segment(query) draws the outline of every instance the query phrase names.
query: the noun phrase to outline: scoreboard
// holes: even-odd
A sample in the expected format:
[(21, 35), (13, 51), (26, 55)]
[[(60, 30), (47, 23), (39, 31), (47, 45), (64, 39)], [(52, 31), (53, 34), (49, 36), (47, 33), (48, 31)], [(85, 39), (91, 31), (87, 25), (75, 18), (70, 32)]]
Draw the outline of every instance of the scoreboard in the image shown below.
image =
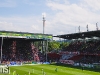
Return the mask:
[(10, 70), (9, 66), (0, 66), (0, 73), (5, 74), (10, 74)]

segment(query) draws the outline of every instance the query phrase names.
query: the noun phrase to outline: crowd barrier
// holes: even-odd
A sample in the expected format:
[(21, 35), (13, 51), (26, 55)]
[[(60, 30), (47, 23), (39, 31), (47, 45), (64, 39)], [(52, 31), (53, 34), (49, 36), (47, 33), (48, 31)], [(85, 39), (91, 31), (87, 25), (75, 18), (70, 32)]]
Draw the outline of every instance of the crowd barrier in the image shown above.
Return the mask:
[(78, 51), (74, 51), (76, 52), (72, 51), (74, 52), (65, 51), (63, 51), (58, 54), (76, 54), (74, 55), (79, 54), (81, 53)]
[(10, 62), (10, 63), (6, 65), (10, 66), (18, 66), (22, 65), (22, 62)]
[(69, 64), (73, 65), (74, 63), (74, 61), (72, 60), (60, 60), (60, 63)]
[(3, 65), (14, 66), (19, 66), (25, 64), (51, 64), (48, 62), (38, 62), (28, 61), (18, 62), (12, 61), (8, 63), (4, 63), (0, 64)]

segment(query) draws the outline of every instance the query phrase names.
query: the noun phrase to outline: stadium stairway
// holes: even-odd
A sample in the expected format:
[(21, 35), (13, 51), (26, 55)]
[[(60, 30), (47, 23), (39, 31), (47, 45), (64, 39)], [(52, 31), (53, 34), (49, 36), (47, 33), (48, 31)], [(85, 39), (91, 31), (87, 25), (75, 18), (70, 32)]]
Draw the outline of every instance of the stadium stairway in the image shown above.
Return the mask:
[(61, 58), (61, 59), (66, 60), (67, 60), (75, 55), (71, 54), (66, 55), (68, 54), (63, 54)]
[(75, 56), (74, 56), (68, 59), (69, 60), (77, 61), (83, 58), (83, 55), (77, 55)]

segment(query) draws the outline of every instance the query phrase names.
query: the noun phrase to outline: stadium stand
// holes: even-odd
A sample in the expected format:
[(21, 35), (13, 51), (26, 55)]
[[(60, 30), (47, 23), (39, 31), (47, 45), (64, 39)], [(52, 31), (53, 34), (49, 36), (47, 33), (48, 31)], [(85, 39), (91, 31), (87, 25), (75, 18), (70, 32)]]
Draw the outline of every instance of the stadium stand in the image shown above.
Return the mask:
[[(65, 50), (61, 52), (65, 52), (62, 54), (62, 58), (60, 59), (65, 60), (73, 60), (75, 62), (79, 61), (77, 62), (90, 63), (99, 63), (100, 59), (99, 60), (100, 55), (99, 57), (100, 53), (99, 47), (100, 45), (100, 41), (97, 42), (97, 39), (96, 41), (92, 40), (94, 41), (90, 41), (83, 43), (85, 42), (81, 42), (81, 46), (79, 41), (78, 43), (76, 42), (75, 44), (75, 42), (70, 44), (69, 46), (64, 49)], [(68, 53), (68, 52), (72, 54), (72, 56), (70, 57), (69, 56)], [(65, 53), (66, 51), (67, 55), (65, 57)], [(75, 55), (75, 52), (79, 52), (77, 53)], [(68, 59), (68, 56), (70, 58)], [(74, 51), (74, 55), (73, 53)]]
[(34, 42), (30, 41), (31, 40), (19, 39), (5, 39), (3, 43), (4, 43), (3, 48), (2, 55), (3, 53), (2, 58), (2, 64), (5, 64), (16, 65), (14, 64), (19, 65), (22, 63), (27, 63), (32, 64), (33, 62), (33, 64), (37, 63), (41, 63), (44, 62), (45, 64), (46, 58), (45, 56), (43, 52), (42, 54), (41, 51), (40, 52), (36, 46), (35, 48)]
[[(100, 39), (95, 37), (100, 37), (99, 35), (100, 31), (90, 31), (88, 32), (84, 32), (72, 34), (68, 34), (55, 36), (56, 37), (63, 38), (69, 40), (70, 40), (69, 45), (67, 47), (63, 48), (61, 52), (59, 53), (61, 56), (60, 61), (67, 61), (70, 62), (67, 60), (72, 60), (70, 63), (73, 61), (75, 62), (72, 64), (77, 63), (92, 64), (96, 63), (100, 63)], [(70, 54), (72, 54), (72, 56), (68, 58), (69, 53)], [(82, 40), (79, 39), (80, 37), (81, 39)], [(66, 63), (67, 65), (67, 62)]]
[[(5, 63), (5, 64), (9, 63), (14, 64), (17, 62), (19, 63), (20, 62), (26, 62), (35, 63), (43, 61), (46, 61), (44, 55), (46, 53), (40, 53), (47, 50), (47, 46), (46, 48), (48, 40), (52, 40), (52, 35), (50, 34), (32, 33), (26, 32), (21, 32), (7, 31), (3, 30), (5, 31), (0, 31), (0, 47), (1, 45), (0, 50), (0, 64)], [(45, 41), (44, 44), (43, 46), (43, 41)], [(40, 51), (38, 50), (41, 49)]]

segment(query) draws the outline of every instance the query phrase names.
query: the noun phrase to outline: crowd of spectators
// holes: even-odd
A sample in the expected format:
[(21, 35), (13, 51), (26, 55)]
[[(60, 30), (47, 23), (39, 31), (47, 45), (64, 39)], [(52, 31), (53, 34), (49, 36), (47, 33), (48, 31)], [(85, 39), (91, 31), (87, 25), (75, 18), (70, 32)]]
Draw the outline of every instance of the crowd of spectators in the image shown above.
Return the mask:
[(81, 53), (85, 53), (86, 55), (86, 53), (91, 54), (100, 54), (100, 40), (93, 40), (89, 41), (76, 41), (69, 44), (69, 46), (65, 47), (63, 51), (65, 51), (76, 52), (77, 51)]
[(29, 61), (40, 62), (40, 58), (43, 58), (41, 57), (43, 56), (40, 57), (40, 55), (41, 55), (39, 51), (35, 46), (33, 41), (22, 39), (4, 39), (2, 49), (2, 61), (7, 61), (5, 62), (12, 61)]
[(32, 55), (33, 57), (35, 62), (39, 62), (40, 60), (39, 61), (38, 49), (36, 48), (35, 47), (33, 43), (31, 43)]
[[(79, 54), (77, 55), (72, 57), (76, 57), (77, 56), (77, 59), (80, 54), (82, 57), (79, 61), (78, 59), (78, 62), (89, 63), (98, 63), (96, 62), (100, 63), (100, 40), (85, 40), (83, 41), (75, 41), (70, 43), (69, 46), (65, 47), (62, 52), (79, 52)], [(74, 59), (73, 58), (73, 60), (74, 60)]]

